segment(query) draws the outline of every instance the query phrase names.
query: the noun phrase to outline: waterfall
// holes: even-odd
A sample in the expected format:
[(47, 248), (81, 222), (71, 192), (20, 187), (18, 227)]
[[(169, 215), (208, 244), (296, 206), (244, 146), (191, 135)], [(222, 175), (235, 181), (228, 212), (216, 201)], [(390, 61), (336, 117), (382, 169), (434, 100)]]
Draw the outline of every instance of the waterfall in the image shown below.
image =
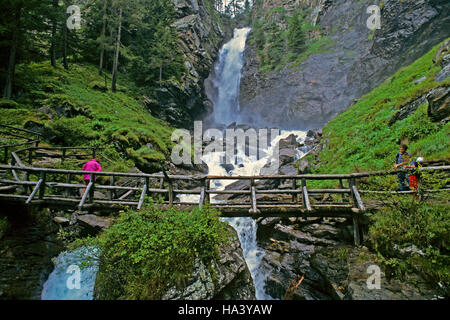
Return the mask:
[[(82, 247), (72, 251), (65, 251), (53, 260), (55, 267), (47, 280), (44, 284), (41, 296), (41, 300), (92, 300), (96, 276), (98, 269), (98, 249), (91, 247)], [(76, 280), (79, 280), (78, 285)]]
[[(215, 67), (215, 77), (212, 81), (217, 93), (212, 99), (214, 107), (213, 117), (216, 124), (227, 124), (240, 121), (240, 111), (239, 100), (241, 75), (243, 64), (243, 54), (250, 28), (234, 29), (234, 37), (221, 48), (218, 62)], [(270, 295), (266, 294), (265, 282), (268, 275), (260, 268), (262, 259), (264, 255), (264, 250), (258, 246), (256, 237), (257, 227), (256, 221), (251, 218), (223, 218), (237, 231), (245, 258), (254, 282), (257, 299), (273, 299)], [(306, 135), (304, 131), (283, 131), (279, 137), (272, 137), (271, 145), (265, 150), (266, 156), (256, 161), (247, 157), (244, 150), (238, 150), (238, 165), (228, 172), (220, 164), (224, 152), (218, 152), (211, 154), (205, 154), (201, 159), (208, 165), (209, 175), (254, 176), (259, 175), (261, 169), (269, 160), (273, 154), (272, 149), (280, 140), (287, 137), (291, 134), (295, 134), (298, 140), (304, 139)], [(228, 185), (236, 181), (230, 180), (214, 181), (211, 188), (215, 190), (223, 190)], [(180, 196), (181, 201), (189, 201), (198, 202), (198, 196)], [(219, 202), (212, 199), (212, 203)]]
[[(216, 123), (221, 124), (228, 124), (239, 119), (239, 90), (243, 60), (243, 54), (247, 37), (250, 31), (249, 27), (235, 30), (233, 39), (224, 45), (220, 53), (220, 57), (215, 67), (215, 76), (213, 83), (217, 91), (217, 96), (213, 99), (214, 107), (213, 115)], [(81, 290), (70, 290), (66, 289), (67, 267), (71, 260), (76, 260), (76, 264), (83, 260), (79, 252), (69, 252), (59, 256), (55, 262), (55, 268), (45, 284), (41, 299), (92, 299), (96, 274), (98, 266), (94, 265), (82, 270), (83, 271)], [(268, 275), (261, 269), (261, 262), (265, 254), (263, 249), (258, 246), (256, 237), (257, 227), (256, 221), (251, 218), (221, 218), (232, 226), (237, 231), (246, 262), (248, 266), (255, 285), (257, 299), (272, 299), (265, 291), (265, 283)], [(202, 160), (207, 164), (210, 175), (221, 176), (254, 176), (259, 175), (261, 170), (268, 162), (273, 154), (273, 147), (281, 140), (292, 134), (296, 135), (298, 142), (305, 139), (306, 133), (302, 131), (282, 131), (278, 137), (271, 137), (272, 141), (265, 151), (265, 155), (256, 161), (245, 155), (245, 150), (238, 150), (238, 165), (227, 172), (221, 164), (225, 152), (208, 153), (203, 155)], [(222, 190), (236, 180), (215, 180), (211, 185), (212, 190)], [(180, 201), (198, 204), (200, 195), (186, 195), (180, 194), (176, 196)], [(86, 250), (92, 254), (93, 249), (85, 248), (79, 250)], [(212, 198), (212, 203), (221, 202)], [(298, 156), (302, 155), (298, 151)]]
[(234, 29), (234, 37), (221, 48), (218, 62), (215, 67), (215, 72), (216, 76), (213, 81), (213, 85), (217, 91), (217, 95), (212, 98), (214, 106), (214, 122), (222, 124), (228, 124), (239, 119), (237, 117), (240, 111), (239, 102), (239, 90), (241, 78), (241, 72), (244, 62), (243, 55), (247, 38), (251, 28)]

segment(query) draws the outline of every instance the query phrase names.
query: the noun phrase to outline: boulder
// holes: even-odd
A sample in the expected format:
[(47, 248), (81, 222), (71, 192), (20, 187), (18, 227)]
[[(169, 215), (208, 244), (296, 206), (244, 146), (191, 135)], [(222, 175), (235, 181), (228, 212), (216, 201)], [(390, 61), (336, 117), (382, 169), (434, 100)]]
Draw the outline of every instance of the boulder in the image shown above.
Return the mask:
[(236, 231), (230, 227), (230, 229), (233, 233), (233, 237), (229, 244), (219, 247), (219, 252), (218, 259), (212, 260), (209, 267), (203, 263), (200, 259), (196, 259), (191, 279), (187, 285), (183, 288), (179, 289), (176, 287), (169, 288), (161, 300), (208, 300), (212, 299), (225, 300), (255, 300), (255, 290), (252, 278), (243, 255), (243, 252)]
[(96, 231), (100, 231), (105, 230), (110, 227), (110, 226), (112, 222), (112, 218), (108, 217), (100, 217), (95, 215), (89, 214), (85, 215), (78, 215), (77, 217), (77, 221), (81, 223), (81, 225), (90, 229), (94, 229)]
[(426, 95), (424, 95), (400, 107), (399, 109), (389, 121), (389, 126), (393, 125), (396, 122), (405, 119), (415, 112), (419, 106), (423, 105), (426, 101)]
[(442, 70), (435, 76), (436, 82), (441, 82), (447, 79), (450, 75), (450, 54), (447, 54), (443, 59), (441, 64), (442, 66)]
[(431, 90), (427, 95), (426, 98), (428, 101), (429, 106), (428, 107), (428, 115), (433, 121), (437, 122), (442, 120), (450, 116), (450, 87), (442, 87)]
[(305, 159), (301, 159), (298, 163), (298, 170), (299, 174), (304, 174), (311, 173), (311, 167), (309, 161)]

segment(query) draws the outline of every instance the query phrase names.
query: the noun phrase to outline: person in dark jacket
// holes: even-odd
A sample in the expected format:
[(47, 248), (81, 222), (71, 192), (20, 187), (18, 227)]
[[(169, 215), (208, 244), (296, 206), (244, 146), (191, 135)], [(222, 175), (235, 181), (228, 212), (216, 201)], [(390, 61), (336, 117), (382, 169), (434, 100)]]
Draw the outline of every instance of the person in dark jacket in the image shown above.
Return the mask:
[[(393, 168), (395, 169), (406, 168), (409, 166), (411, 159), (411, 154), (407, 152), (408, 147), (404, 144), (403, 143), (400, 147), (400, 151), (396, 156), (395, 163)], [(410, 189), (407, 182), (407, 174), (402, 172), (397, 175), (398, 176), (399, 186), (399, 191), (409, 191)]]

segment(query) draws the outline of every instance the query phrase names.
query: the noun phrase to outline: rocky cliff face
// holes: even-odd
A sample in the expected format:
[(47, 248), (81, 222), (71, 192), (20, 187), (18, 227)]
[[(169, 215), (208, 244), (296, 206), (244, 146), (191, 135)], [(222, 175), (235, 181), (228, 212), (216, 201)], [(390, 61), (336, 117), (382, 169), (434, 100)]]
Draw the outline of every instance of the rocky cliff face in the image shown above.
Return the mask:
[(326, 52), (311, 54), (300, 66), (293, 67), (288, 65), (281, 69), (264, 75), (259, 72), (259, 62), (254, 48), (249, 46), (245, 51), (246, 62), (241, 83), (241, 111), (251, 119), (255, 119), (251, 115), (258, 114), (260, 125), (275, 125), (287, 128), (309, 128), (321, 126), (351, 105), (353, 101), (373, 89), (398, 69), (411, 63), (448, 36), (450, 25), (450, 3), (444, 0), (392, 1), (381, 1), (381, 29), (374, 31), (369, 30), (366, 23), (370, 15), (365, 10), (375, 2), (367, 0), (358, 1), (334, 0), (270, 1), (263, 0), (255, 2), (254, 16), (261, 16), (270, 9), (279, 6), (284, 6), (289, 14), (296, 6), (304, 5), (312, 9), (309, 18), (314, 23), (320, 24), (322, 36), (330, 37)]
[(197, 259), (190, 283), (185, 288), (177, 289), (176, 287), (170, 288), (162, 298), (164, 300), (208, 300), (212, 299), (225, 300), (256, 300), (255, 291), (252, 278), (243, 255), (243, 252), (236, 232), (233, 228), (229, 227), (234, 236), (231, 242), (225, 246), (219, 248), (219, 252), (218, 259), (211, 262), (211, 266), (207, 267), (203, 262)]
[[(424, 278), (417, 274), (411, 274), (403, 281), (394, 278), (379, 262), (376, 255), (365, 247), (352, 247), (352, 225), (344, 218), (293, 218), (283, 221), (277, 218), (267, 218), (259, 223), (258, 232), (258, 241), (265, 249), (266, 253), (262, 262), (262, 269), (269, 273), (266, 283), (266, 292), (276, 299), (305, 300), (413, 300), (434, 299), (443, 294), (435, 288), (431, 288)], [(367, 283), (373, 283), (369, 278), (371, 274), (370, 270), (373, 266), (380, 267), (380, 285), (379, 289), (370, 288)], [(303, 280), (299, 283), (297, 279), (303, 275)]]
[(222, 24), (217, 16), (208, 7), (204, 0), (172, 0), (176, 9), (177, 19), (172, 25), (177, 31), (179, 35), (179, 47), (184, 56), (185, 65), (187, 70), (181, 85), (174, 84), (155, 89), (155, 93), (145, 99), (146, 106), (152, 114), (177, 126), (190, 128), (195, 120), (201, 118), (206, 112), (212, 108), (212, 104), (205, 95), (203, 82), (209, 75), (222, 43), (231, 36), (230, 27)]

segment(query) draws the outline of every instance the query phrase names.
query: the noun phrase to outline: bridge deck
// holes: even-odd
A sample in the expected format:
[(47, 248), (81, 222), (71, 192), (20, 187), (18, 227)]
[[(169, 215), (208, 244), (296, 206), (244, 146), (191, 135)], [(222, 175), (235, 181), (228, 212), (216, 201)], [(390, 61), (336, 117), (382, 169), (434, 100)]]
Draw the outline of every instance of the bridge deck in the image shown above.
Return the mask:
[[(9, 165), (0, 166), (4, 178), (0, 179), (0, 203), (20, 203), (28, 205), (36, 205), (58, 209), (70, 208), (85, 211), (117, 211), (129, 207), (141, 210), (147, 197), (162, 199), (164, 206), (169, 207), (175, 206), (181, 209), (190, 210), (195, 207), (201, 207), (207, 204), (221, 211), (223, 217), (339, 217), (352, 218), (354, 227), (355, 244), (359, 244), (360, 240), (359, 219), (367, 211), (361, 197), (361, 193), (379, 193), (383, 191), (359, 191), (357, 179), (376, 176), (397, 174), (406, 170), (381, 171), (366, 173), (342, 174), (254, 176), (239, 177), (219, 176), (185, 176), (179, 175), (106, 172), (87, 172), (79, 170), (66, 170), (32, 167), (33, 159), (41, 156), (50, 150), (52, 157), (60, 157), (62, 162), (67, 157), (83, 157), (82, 150), (93, 151), (83, 156), (88, 157), (95, 156), (96, 150), (91, 148), (41, 148), (36, 145), (18, 150), (10, 151), (11, 160)], [(313, 180), (334, 180), (339, 182), (340, 189), (312, 189), (307, 187), (307, 182)], [(234, 180), (246, 183), (223, 190), (213, 190), (210, 183), (216, 180)], [(176, 195), (197, 195), (196, 203), (180, 202)], [(271, 187), (265, 190), (263, 180), (269, 180), (276, 186), (291, 185), (287, 188)], [(420, 170), (449, 171), (450, 166), (420, 168)], [(90, 175), (90, 180), (87, 186), (80, 183), (86, 174)], [(225, 200), (215, 201), (215, 196), (226, 196)], [(4, 146), (6, 157), (10, 146)], [(31, 166), (25, 166), (25, 161)], [(109, 184), (104, 183), (109, 180)]]

